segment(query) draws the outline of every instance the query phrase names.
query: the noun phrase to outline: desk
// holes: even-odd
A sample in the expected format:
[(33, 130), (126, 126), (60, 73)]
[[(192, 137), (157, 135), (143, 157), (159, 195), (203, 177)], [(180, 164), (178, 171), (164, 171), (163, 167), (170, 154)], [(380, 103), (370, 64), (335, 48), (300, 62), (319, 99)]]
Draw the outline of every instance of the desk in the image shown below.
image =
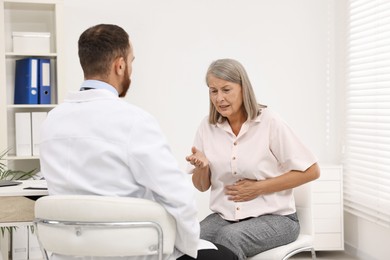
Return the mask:
[(38, 188), (47, 188), (46, 180), (24, 180), (21, 184), (13, 186), (0, 187), (0, 227), (13, 226), (24, 225), (30, 223), (34, 218), (34, 208), (35, 198), (42, 196), (48, 195), (47, 189), (44, 190), (40, 189), (24, 189), (29, 187)]
[[(47, 189), (24, 189), (28, 187), (39, 188), (47, 188), (46, 180), (23, 180), (21, 184), (14, 186), (0, 187), (0, 227), (21, 226), (31, 225), (34, 218), (34, 209), (35, 199), (41, 196), (49, 195)], [(3, 260), (8, 259), (7, 251), (9, 246), (7, 237), (2, 238), (0, 233), (0, 250)], [(1, 249), (8, 248), (5, 250)]]
[(0, 197), (7, 196), (43, 196), (48, 195), (48, 194), (47, 190), (34, 190), (24, 189), (28, 187), (43, 188), (47, 188), (47, 185), (46, 180), (16, 180), (23, 183), (14, 186), (10, 186), (0, 187)]

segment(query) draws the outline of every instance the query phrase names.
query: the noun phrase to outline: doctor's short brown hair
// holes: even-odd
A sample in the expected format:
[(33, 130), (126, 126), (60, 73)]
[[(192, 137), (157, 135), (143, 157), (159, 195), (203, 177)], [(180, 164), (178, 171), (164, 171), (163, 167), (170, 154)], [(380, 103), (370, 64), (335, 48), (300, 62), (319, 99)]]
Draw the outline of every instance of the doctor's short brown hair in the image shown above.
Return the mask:
[(82, 33), (78, 42), (78, 53), (81, 66), (84, 72), (84, 78), (98, 76), (103, 77), (108, 76), (111, 64), (117, 58), (122, 56), (126, 62), (130, 49), (129, 34), (119, 26), (110, 24), (100, 24), (89, 28)]

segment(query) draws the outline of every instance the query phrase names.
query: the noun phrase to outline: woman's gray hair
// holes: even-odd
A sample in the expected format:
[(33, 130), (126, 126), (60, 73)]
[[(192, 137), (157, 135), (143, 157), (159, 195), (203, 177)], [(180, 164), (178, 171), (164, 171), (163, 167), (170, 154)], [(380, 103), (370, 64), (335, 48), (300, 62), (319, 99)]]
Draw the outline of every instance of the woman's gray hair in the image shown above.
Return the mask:
[[(242, 64), (235, 60), (231, 59), (220, 59), (211, 63), (207, 71), (206, 76), (206, 83), (208, 86), (208, 80), (209, 74), (219, 79), (238, 84), (242, 87), (243, 103), (247, 114), (249, 119), (255, 119), (259, 112), (259, 106), (256, 99), (251, 83), (245, 69)], [(215, 124), (218, 122), (222, 122), (227, 119), (218, 112), (210, 99), (209, 120), (209, 124)]]

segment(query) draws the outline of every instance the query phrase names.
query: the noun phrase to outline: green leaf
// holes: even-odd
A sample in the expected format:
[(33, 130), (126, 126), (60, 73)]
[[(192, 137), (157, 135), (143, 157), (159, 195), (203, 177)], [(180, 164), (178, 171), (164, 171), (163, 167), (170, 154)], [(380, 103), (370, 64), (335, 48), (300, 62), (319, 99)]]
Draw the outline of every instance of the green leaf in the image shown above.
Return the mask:
[(36, 173), (36, 169), (35, 169), (28, 171), (14, 170), (8, 169), (6, 165), (5, 164), (1, 162), (2, 160), (4, 161), (5, 160), (4, 157), (6, 156), (10, 149), (7, 149), (0, 153), (0, 154), (0, 180), (4, 179), (15, 180), (24, 180), (32, 178), (37, 172)]

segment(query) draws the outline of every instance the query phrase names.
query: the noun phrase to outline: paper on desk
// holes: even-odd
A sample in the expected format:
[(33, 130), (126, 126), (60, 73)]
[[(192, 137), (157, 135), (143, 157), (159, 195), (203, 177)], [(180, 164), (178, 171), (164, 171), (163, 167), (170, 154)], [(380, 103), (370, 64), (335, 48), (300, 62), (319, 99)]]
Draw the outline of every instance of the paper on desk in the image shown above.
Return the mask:
[(30, 182), (28, 186), (24, 187), (24, 189), (37, 190), (43, 190), (47, 189), (47, 182), (35, 181), (31, 181), (33, 182)]
[(218, 250), (218, 248), (212, 243), (208, 241), (201, 239), (200, 238), (198, 246), (198, 250), (205, 249), (213, 249)]

